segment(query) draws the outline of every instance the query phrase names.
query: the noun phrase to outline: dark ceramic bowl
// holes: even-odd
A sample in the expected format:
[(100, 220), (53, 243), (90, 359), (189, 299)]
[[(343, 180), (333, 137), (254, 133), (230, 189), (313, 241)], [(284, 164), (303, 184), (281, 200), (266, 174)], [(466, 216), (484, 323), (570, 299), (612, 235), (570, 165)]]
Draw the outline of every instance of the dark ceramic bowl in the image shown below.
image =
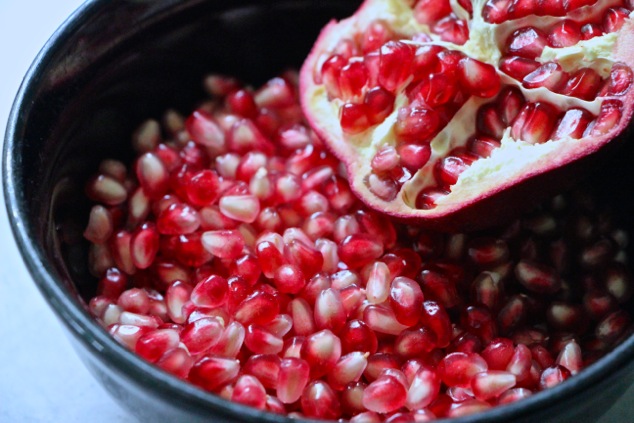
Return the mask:
[[(81, 238), (89, 208), (83, 194), (83, 183), (104, 157), (130, 158), (129, 135), (137, 124), (149, 116), (159, 116), (168, 106), (188, 111), (203, 95), (200, 85), (203, 75), (211, 71), (235, 75), (256, 85), (290, 66), (300, 66), (321, 26), (330, 18), (346, 16), (356, 8), (359, 2), (336, 0), (263, 1), (171, 0), (92, 0), (80, 8), (49, 41), (35, 61), (18, 94), (9, 120), (4, 149), (3, 178), (7, 205), (15, 237), (33, 279), (62, 322), (82, 360), (109, 392), (142, 421), (189, 422), (292, 421), (286, 417), (265, 413), (225, 401), (162, 372), (119, 345), (89, 316), (85, 302), (95, 292), (96, 282), (86, 270), (86, 245)], [(634, 376), (634, 338), (630, 338), (604, 358), (564, 384), (523, 401), (454, 422), (529, 422), (596, 421), (630, 385)], [(634, 206), (631, 190), (634, 173), (628, 165), (631, 149), (626, 143), (625, 151), (601, 173), (602, 193), (623, 216), (633, 216)]]

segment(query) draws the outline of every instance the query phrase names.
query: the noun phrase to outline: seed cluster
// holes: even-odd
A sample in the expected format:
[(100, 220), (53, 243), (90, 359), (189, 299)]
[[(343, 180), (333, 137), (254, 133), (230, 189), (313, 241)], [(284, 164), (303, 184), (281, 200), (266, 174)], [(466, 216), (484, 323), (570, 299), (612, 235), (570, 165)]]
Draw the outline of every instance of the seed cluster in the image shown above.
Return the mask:
[(507, 226), (480, 233), (439, 233), (397, 223), (367, 208), (353, 196), (338, 164), (306, 125), (297, 101), (296, 74), (288, 73), (254, 91), (232, 79), (214, 75), (205, 80), (212, 97), (184, 120), (174, 111), (167, 112), (162, 124), (150, 119), (132, 136), (137, 158), (130, 166), (115, 160), (105, 160), (85, 189), (94, 203), (84, 235), (90, 242), (90, 269), (99, 279), (98, 293), (89, 303), (90, 312), (115, 339), (158, 367), (213, 393), (251, 407), (292, 416), (371, 422), (427, 421), (436, 418), (461, 416), (516, 401), (564, 381), (598, 359), (629, 333), (630, 318), (623, 306), (630, 298), (631, 286), (625, 251), (629, 238), (588, 195), (577, 193), (558, 197)]
[[(353, 18), (356, 24), (334, 29), (338, 42), (318, 42), (312, 71), (312, 83), (323, 88), (310, 102), (319, 103), (311, 113), (323, 112), (324, 102), (337, 111), (341, 132), (331, 134), (330, 121), (314, 124), (339, 143), (348, 143), (351, 150), (359, 150), (359, 157), (373, 156), (371, 168), (360, 166), (357, 190), (368, 197), (366, 201), (384, 205), (403, 202), (403, 209), (434, 210), (454, 191), (461, 175), (479, 160), (490, 157), (502, 140), (538, 144), (552, 141), (600, 138), (619, 126), (625, 109), (623, 99), (634, 79), (634, 74), (628, 65), (617, 60), (572, 59), (620, 31), (634, 7), (631, 1), (493, 0), (478, 3), (475, 11), (471, 0), (419, 0), (414, 2), (396, 2), (400, 20), (393, 21), (385, 17), (387, 12), (366, 13), (363, 7)], [(487, 58), (470, 51), (468, 41), (478, 43), (493, 32), (496, 45), (482, 47), (486, 50), (500, 50)], [(478, 110), (475, 115), (464, 113), (465, 109)], [(545, 16), (541, 19), (527, 19), (531, 15)], [(383, 137), (387, 126), (391, 126), (389, 136)]]

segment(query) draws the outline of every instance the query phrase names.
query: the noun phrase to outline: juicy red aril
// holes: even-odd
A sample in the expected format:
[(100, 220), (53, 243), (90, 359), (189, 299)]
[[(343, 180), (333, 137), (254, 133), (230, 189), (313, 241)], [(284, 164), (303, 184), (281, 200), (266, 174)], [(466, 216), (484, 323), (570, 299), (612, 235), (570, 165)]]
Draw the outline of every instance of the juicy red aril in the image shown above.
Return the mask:
[[(534, 392), (566, 381), (628, 334), (631, 318), (624, 308), (631, 296), (631, 281), (623, 252), (628, 238), (597, 205), (589, 209), (580, 195), (557, 199), (510, 225), (476, 233), (441, 233), (403, 224), (367, 209), (354, 196), (336, 161), (307, 126), (296, 109), (295, 87), (285, 78), (257, 90), (230, 88), (213, 113), (198, 110), (186, 121), (185, 128), (194, 142), (161, 141), (159, 128), (145, 127), (134, 139), (139, 156), (129, 170), (120, 162), (104, 162), (100, 167), (101, 176), (88, 182), (88, 195), (100, 204), (92, 207), (84, 237), (91, 242), (90, 270), (98, 279), (97, 296), (90, 301), (89, 310), (116, 340), (159, 367), (206, 390), (250, 407), (300, 417), (381, 421), (408, 421), (463, 415), (530, 396)], [(548, 102), (527, 100), (518, 88), (501, 88), (496, 70), (457, 51), (403, 43), (385, 44), (386, 28), (377, 22), (364, 43), (381, 43), (365, 53), (368, 61), (328, 58), (323, 79), (352, 105), (362, 105), (368, 125), (376, 125), (393, 113), (397, 122), (394, 142), (385, 142), (369, 159), (376, 176), (401, 184), (399, 173), (414, 172), (427, 164), (436, 171), (436, 186), (424, 191), (432, 203), (452, 189), (462, 172), (479, 158), (493, 155), (509, 126), (511, 137), (535, 143), (606, 131), (623, 112), (618, 99), (605, 100), (598, 116), (579, 106), (560, 111)], [(582, 68), (554, 90), (583, 101), (599, 94), (617, 97), (630, 89), (633, 77), (628, 67), (616, 63), (605, 81), (591, 68)], [(482, 102), (474, 112), (478, 125), (465, 147), (449, 148), (447, 156), (438, 161), (429, 142), (470, 96)], [(419, 102), (395, 111), (395, 87), (412, 82), (406, 92)], [(434, 72), (455, 85), (446, 89), (429, 85), (425, 72)], [(265, 130), (242, 120), (248, 115), (255, 121), (264, 114), (276, 122)], [(449, 29), (460, 25), (449, 10), (441, 18)], [(421, 73), (416, 81), (407, 81), (405, 64)], [(568, 276), (574, 263), (580, 283), (574, 287)], [(340, 54), (351, 55), (357, 47), (352, 40)], [(533, 60), (508, 54), (502, 62)], [(163, 133), (184, 130), (175, 121)], [(431, 107), (443, 102), (444, 112)], [(507, 13), (525, 13), (518, 7)], [(557, 29), (550, 28), (548, 43)], [(426, 13), (420, 1), (418, 14)], [(360, 65), (367, 66), (367, 80)]]

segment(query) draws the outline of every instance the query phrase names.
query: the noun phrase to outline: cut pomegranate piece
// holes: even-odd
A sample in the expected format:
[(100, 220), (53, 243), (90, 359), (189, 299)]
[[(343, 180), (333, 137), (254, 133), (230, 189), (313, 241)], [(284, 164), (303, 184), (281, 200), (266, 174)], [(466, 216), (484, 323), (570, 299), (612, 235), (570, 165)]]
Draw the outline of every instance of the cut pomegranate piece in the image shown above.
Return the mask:
[[(631, 12), (630, 4), (586, 8), (585, 2), (521, 0), (464, 1), (466, 7), (445, 1), (366, 0), (352, 17), (326, 25), (300, 71), (300, 99), (310, 124), (346, 166), (352, 189), (366, 205), (392, 216), (441, 229), (481, 228), (516, 216), (523, 210), (575, 180), (565, 173), (582, 167), (568, 165), (600, 151), (627, 128), (634, 108), (630, 90), (634, 60), (624, 47), (634, 35), (624, 18)], [(603, 36), (595, 49), (584, 41)], [(506, 104), (508, 92), (514, 92), (513, 104)], [(369, 78), (358, 71), (364, 64)], [(534, 17), (545, 16), (545, 22)]]

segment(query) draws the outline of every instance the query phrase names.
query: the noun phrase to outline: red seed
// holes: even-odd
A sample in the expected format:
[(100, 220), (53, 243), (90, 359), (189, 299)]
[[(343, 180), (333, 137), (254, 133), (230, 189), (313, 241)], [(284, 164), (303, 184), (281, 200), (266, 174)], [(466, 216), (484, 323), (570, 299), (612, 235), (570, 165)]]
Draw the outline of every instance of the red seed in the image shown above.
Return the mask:
[(245, 346), (251, 351), (256, 354), (277, 354), (283, 350), (283, 339), (271, 333), (261, 326), (252, 324), (247, 327), (246, 335), (244, 341)]
[(507, 42), (507, 49), (510, 54), (530, 59), (534, 59), (541, 55), (542, 51), (547, 44), (547, 38), (545, 34), (537, 28), (531, 27), (525, 27), (515, 31), (509, 38)]
[(349, 320), (345, 325), (339, 335), (341, 340), (342, 350), (344, 354), (356, 351), (372, 354), (376, 353), (378, 346), (377, 336), (373, 330), (368, 327), (362, 320)]
[(430, 367), (422, 366), (414, 375), (407, 393), (406, 407), (411, 410), (416, 410), (425, 408), (435, 400), (440, 390), (441, 382), (436, 371)]
[(534, 71), (526, 75), (523, 79), (523, 86), (530, 89), (543, 87), (555, 92), (559, 91), (565, 85), (568, 80), (568, 75), (561, 67), (558, 63), (553, 62), (549, 62), (534, 70)]
[(551, 27), (548, 37), (548, 44), (552, 47), (558, 48), (567, 47), (577, 44), (581, 39), (581, 31), (579, 25), (574, 21), (566, 19)]
[(346, 322), (346, 314), (340, 294), (336, 290), (329, 288), (320, 293), (315, 302), (314, 315), (314, 319), (317, 329), (329, 329), (338, 334)]
[(202, 318), (186, 325), (181, 333), (181, 340), (186, 346), (191, 355), (197, 355), (203, 353), (217, 343), (224, 329), (224, 322), (218, 318)]
[(349, 383), (357, 382), (362, 375), (367, 365), (367, 353), (355, 351), (341, 357), (332, 370), (328, 375), (328, 382), (331, 387), (336, 390), (339, 391), (343, 390)]
[(380, 333), (392, 335), (398, 335), (408, 327), (398, 322), (393, 310), (389, 306), (377, 305), (370, 305), (365, 308), (363, 315), (364, 322), (373, 330)]
[(459, 61), (459, 80), (463, 88), (473, 95), (484, 98), (489, 98), (494, 96), (499, 92), (500, 86), (500, 79), (495, 68), (491, 65), (466, 57)]
[(404, 406), (407, 400), (407, 391), (405, 386), (393, 376), (381, 376), (367, 386), (363, 393), (363, 404), (368, 410), (380, 413), (388, 413), (396, 410)]
[(284, 358), (280, 362), (277, 383), (277, 396), (282, 403), (289, 404), (295, 403), (301, 397), (304, 390), (309, 381), (310, 368), (308, 363), (300, 358), (289, 357)]
[(540, 378), (539, 385), (540, 389), (544, 389), (551, 388), (559, 384), (569, 378), (571, 374), (567, 369), (561, 366), (557, 365), (555, 366), (546, 368), (542, 373)]
[(420, 329), (406, 330), (400, 333), (396, 339), (394, 345), (394, 351), (402, 357), (411, 358), (419, 357), (433, 350), (436, 346), (437, 339), (435, 334), (429, 329), (425, 327), (418, 328)]
[(451, 324), (449, 317), (444, 307), (434, 301), (424, 301), (421, 312), (420, 323), (425, 326), (429, 327), (435, 334), (437, 338), (438, 347), (443, 348), (449, 344), (452, 335)]
[(242, 375), (237, 380), (232, 392), (231, 399), (232, 401), (256, 408), (261, 409), (265, 409), (267, 396), (265, 388), (256, 377), (249, 375)]
[(322, 381), (312, 381), (305, 389), (301, 397), (301, 408), (304, 415), (308, 417), (313, 417), (319, 419), (330, 420), (334, 420), (340, 417), (341, 413), (340, 408), (340, 404), (336, 394), (328, 384)]
[(530, 291), (542, 294), (551, 294), (561, 290), (561, 281), (553, 269), (543, 265), (524, 260), (522, 260), (515, 266), (515, 274), (519, 282)]
[(354, 234), (347, 237), (341, 241), (339, 248), (339, 258), (351, 268), (356, 269), (364, 266), (379, 258), (383, 253), (383, 245), (375, 239), (375, 238), (365, 234)]
[(476, 374), (486, 371), (488, 367), (486, 362), (480, 355), (473, 353), (470, 354), (457, 352), (449, 354), (442, 359), (437, 368), (438, 375), (447, 386), (466, 387), (470, 387), (472, 380)]
[(364, 98), (364, 104), (367, 118), (371, 126), (384, 121), (392, 112), (394, 107), (395, 96), (391, 93), (382, 87), (378, 86), (367, 91)]
[(279, 312), (279, 303), (273, 296), (266, 292), (262, 291), (256, 291), (241, 302), (235, 312), (234, 318), (246, 326), (253, 324), (265, 325), (274, 319)]
[(190, 371), (188, 378), (192, 383), (208, 391), (215, 392), (216, 390), (232, 380), (238, 375), (240, 368), (240, 364), (238, 360), (209, 356), (205, 356), (193, 365)]
[(179, 334), (176, 330), (170, 329), (159, 329), (154, 331), (146, 333), (139, 338), (135, 346), (135, 352), (150, 362), (156, 362), (168, 352), (176, 348), (180, 340)]
[(424, 296), (419, 284), (407, 277), (399, 276), (392, 281), (389, 293), (390, 304), (395, 316), (399, 323), (408, 326), (413, 326), (417, 324), (419, 320), (419, 314), (424, 301)]
[(223, 148), (225, 144), (225, 134), (213, 117), (207, 113), (201, 110), (197, 110), (186, 120), (185, 124), (187, 131), (195, 142), (202, 145), (214, 148), (219, 150)]
[(195, 232), (200, 226), (201, 221), (198, 212), (187, 204), (181, 203), (174, 203), (166, 209), (161, 212), (157, 219), (157, 228), (160, 234), (165, 235), (174, 235), (189, 234)]
[(498, 370), (489, 370), (476, 374), (472, 381), (472, 387), (475, 397), (480, 400), (485, 401), (493, 399), (498, 397), (516, 385), (516, 377), (511, 373)]
[(436, 112), (423, 106), (413, 106), (399, 108), (396, 123), (394, 127), (395, 134), (399, 140), (406, 142), (413, 142), (422, 143), (429, 142), (441, 127), (441, 123), (440, 118)]
[(422, 24), (430, 25), (449, 14), (452, 10), (448, 0), (442, 0), (438, 1), (430, 0), (420, 0), (416, 2), (414, 9), (414, 16), (417, 21)]
[(311, 377), (316, 378), (320, 377), (326, 374), (335, 366), (341, 355), (341, 340), (329, 330), (326, 329), (315, 333), (306, 338), (301, 348), (301, 358), (305, 360), (310, 365), (311, 373)]

